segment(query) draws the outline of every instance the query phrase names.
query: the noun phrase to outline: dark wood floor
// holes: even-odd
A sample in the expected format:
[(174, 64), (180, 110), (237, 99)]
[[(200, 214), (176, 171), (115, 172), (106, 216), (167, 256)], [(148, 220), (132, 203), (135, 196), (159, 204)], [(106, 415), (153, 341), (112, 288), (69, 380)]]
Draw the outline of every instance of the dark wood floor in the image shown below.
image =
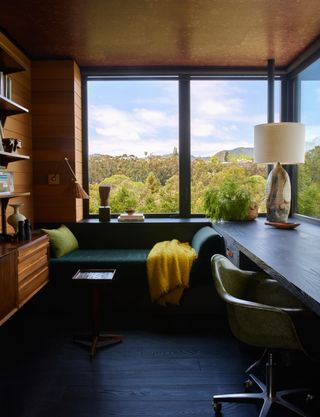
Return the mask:
[[(149, 417), (214, 417), (211, 403), (212, 393), (243, 392), (244, 369), (256, 359), (258, 352), (244, 349), (230, 334), (227, 325), (207, 324), (207, 330), (195, 331), (175, 331), (169, 320), (163, 325), (131, 325), (118, 329), (124, 336), (124, 343), (99, 351), (94, 361), (90, 362), (87, 350), (71, 341), (75, 325), (74, 318), (39, 316), (21, 311), (0, 328), (0, 363), (1, 367), (0, 382), (0, 415), (4, 417)], [(254, 405), (224, 404), (223, 417), (254, 417), (259, 415), (259, 408)], [(272, 417), (290, 417), (289, 413), (275, 407)]]

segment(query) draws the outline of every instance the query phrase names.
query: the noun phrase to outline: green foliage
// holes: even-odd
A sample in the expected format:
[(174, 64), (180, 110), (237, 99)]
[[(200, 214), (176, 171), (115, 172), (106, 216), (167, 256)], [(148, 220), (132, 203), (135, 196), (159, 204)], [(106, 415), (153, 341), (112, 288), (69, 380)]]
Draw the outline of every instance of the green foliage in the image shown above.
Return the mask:
[(133, 208), (137, 207), (137, 200), (136, 196), (132, 190), (130, 190), (124, 186), (119, 186), (110, 200), (110, 206), (112, 207), (112, 211), (116, 213), (120, 213), (125, 211), (125, 210), (129, 208)]
[(179, 202), (178, 204), (179, 195), (178, 191), (179, 185), (179, 179), (178, 175), (175, 175), (166, 182), (165, 186), (160, 189), (160, 205), (159, 205), (161, 213), (171, 213), (178, 212)]
[(304, 215), (320, 218), (320, 146), (316, 146), (315, 148), (307, 152), (305, 158), (305, 163), (298, 168), (298, 189), (297, 212)]
[[(99, 190), (99, 184), (107, 184), (111, 186), (110, 201), (111, 213), (119, 213), (132, 206), (138, 211), (149, 213), (177, 213), (179, 209), (179, 191), (178, 156), (176, 152), (167, 156), (157, 156), (151, 155), (141, 158), (130, 155), (125, 155), (114, 157), (106, 155), (93, 155), (89, 158), (90, 174), (89, 192), (90, 196), (90, 213), (97, 213), (100, 205)], [(208, 188), (220, 186), (224, 180), (236, 178), (248, 187), (255, 196), (254, 200), (262, 207), (264, 203), (265, 169), (249, 161), (241, 162), (237, 161), (222, 163), (214, 156), (210, 158), (192, 158), (191, 173), (191, 179), (192, 213), (205, 213), (203, 192)]]
[(161, 185), (159, 180), (155, 175), (153, 172), (150, 172), (146, 179), (146, 184), (147, 188), (151, 193), (152, 194), (156, 194), (159, 190)]
[(252, 196), (250, 191), (235, 178), (226, 178), (221, 185), (209, 188), (204, 192), (204, 206), (207, 216), (214, 220), (244, 220), (248, 214), (249, 207), (252, 201)]

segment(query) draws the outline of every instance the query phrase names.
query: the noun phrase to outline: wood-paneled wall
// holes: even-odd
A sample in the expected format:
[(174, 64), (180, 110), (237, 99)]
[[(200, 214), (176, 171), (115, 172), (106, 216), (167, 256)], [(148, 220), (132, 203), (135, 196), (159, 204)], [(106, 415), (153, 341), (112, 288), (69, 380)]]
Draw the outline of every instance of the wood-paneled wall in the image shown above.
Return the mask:
[[(82, 174), (81, 84), (80, 70), (73, 60), (62, 60), (60, 61), (33, 61), (31, 66), (32, 80), (32, 112), (34, 179), (34, 194), (35, 198), (34, 211), (35, 222), (39, 223), (48, 222), (64, 222), (81, 220), (83, 216), (82, 209), (82, 200), (76, 200), (72, 192), (72, 178), (65, 162), (64, 158), (67, 157), (76, 174), (77, 178), (81, 184)], [(48, 175), (56, 173), (60, 174), (60, 185), (48, 185)]]
[[(7, 117), (5, 124), (4, 133), (5, 137), (12, 137), (22, 139), (22, 147), (18, 152), (22, 154), (30, 156), (30, 160), (8, 163), (8, 170), (14, 172), (14, 183), (15, 191), (20, 192), (31, 192), (30, 196), (16, 198), (9, 201), (15, 203), (20, 202), (24, 204), (20, 211), (33, 222), (33, 185), (32, 162), (33, 162), (32, 151), (31, 113), (31, 80), (30, 61), (18, 48), (0, 32), (0, 47), (8, 53), (26, 69), (26, 71), (11, 74), (12, 84), (12, 100), (16, 102), (29, 110), (29, 113)], [(9, 205), (7, 211), (7, 217), (14, 211)], [(8, 224), (8, 232), (13, 232), (13, 229)]]

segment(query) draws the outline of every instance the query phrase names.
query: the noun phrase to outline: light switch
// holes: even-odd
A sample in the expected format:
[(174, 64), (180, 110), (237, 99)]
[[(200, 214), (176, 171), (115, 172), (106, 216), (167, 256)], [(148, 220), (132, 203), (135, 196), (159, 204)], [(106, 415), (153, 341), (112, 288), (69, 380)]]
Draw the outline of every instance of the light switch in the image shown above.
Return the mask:
[(60, 175), (58, 174), (48, 174), (48, 184), (51, 185), (59, 185), (60, 183)]

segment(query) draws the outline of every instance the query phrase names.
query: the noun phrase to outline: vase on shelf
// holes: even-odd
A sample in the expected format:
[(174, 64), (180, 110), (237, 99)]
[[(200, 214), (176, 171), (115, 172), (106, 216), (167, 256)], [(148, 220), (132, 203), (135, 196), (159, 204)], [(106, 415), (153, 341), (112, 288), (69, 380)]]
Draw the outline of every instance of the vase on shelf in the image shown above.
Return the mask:
[(23, 205), (23, 203), (11, 203), (13, 204), (8, 204), (14, 209), (14, 213), (10, 215), (7, 219), (7, 221), (14, 229), (16, 234), (18, 231), (18, 229), (19, 221), (23, 221), (27, 218), (22, 214), (21, 214), (19, 210)]

